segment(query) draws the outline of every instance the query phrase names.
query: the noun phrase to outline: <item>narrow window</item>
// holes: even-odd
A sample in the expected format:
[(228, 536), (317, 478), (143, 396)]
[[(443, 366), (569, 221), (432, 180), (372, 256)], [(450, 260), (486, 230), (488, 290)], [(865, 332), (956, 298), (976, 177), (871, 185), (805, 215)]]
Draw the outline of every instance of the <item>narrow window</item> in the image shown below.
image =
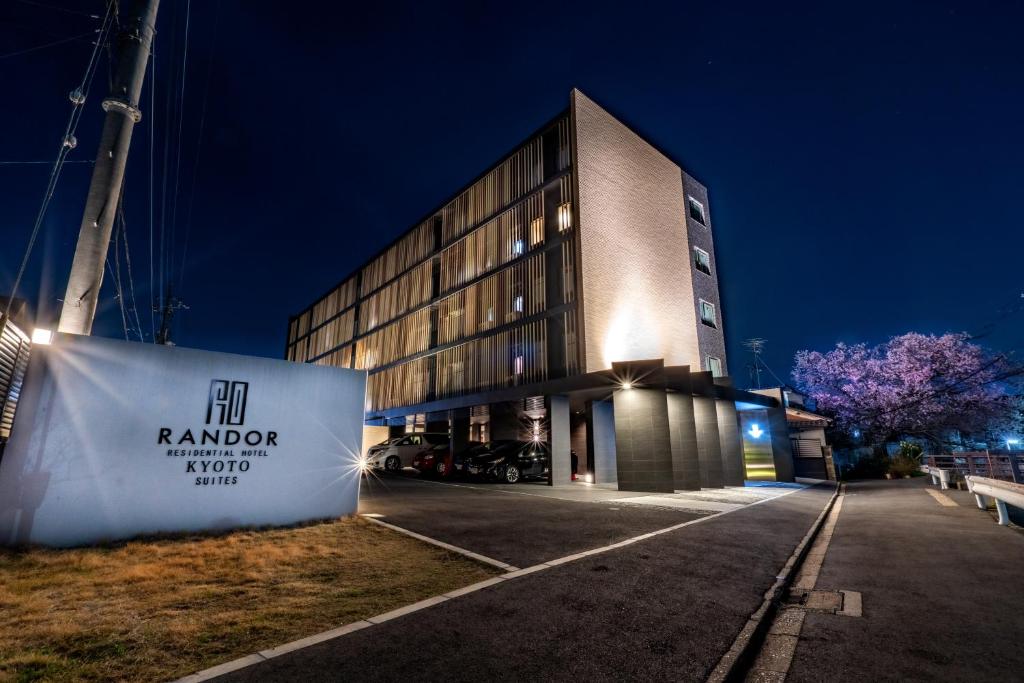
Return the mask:
[(706, 369), (712, 373), (713, 377), (722, 377), (722, 367), (720, 358), (712, 356), (707, 356), (706, 361)]
[(708, 252), (696, 246), (694, 248), (694, 262), (696, 269), (709, 275), (711, 274), (710, 260), (710, 256)]
[(561, 204), (558, 208), (558, 228), (560, 232), (564, 232), (572, 227), (572, 217), (571, 206), (568, 202)]
[(712, 327), (717, 327), (717, 323), (715, 305), (702, 299), (701, 299), (699, 301), (700, 317), (702, 323)]
[(513, 304), (513, 310), (519, 313), (523, 312), (524, 308), (524, 301), (522, 295), (518, 295), (514, 297)]
[(530, 238), (531, 246), (534, 246), (542, 242), (544, 237), (544, 222), (542, 217), (537, 217), (532, 220), (530, 227)]
[(688, 197), (689, 214), (691, 218), (703, 225), (706, 225), (706, 219), (703, 205), (692, 197)]
[(525, 250), (525, 245), (523, 239), (516, 239), (513, 244), (513, 256), (519, 256), (523, 254)]
[(514, 359), (514, 371), (513, 371), (515, 375), (520, 375), (523, 373), (523, 369), (524, 359), (522, 355), (517, 355)]

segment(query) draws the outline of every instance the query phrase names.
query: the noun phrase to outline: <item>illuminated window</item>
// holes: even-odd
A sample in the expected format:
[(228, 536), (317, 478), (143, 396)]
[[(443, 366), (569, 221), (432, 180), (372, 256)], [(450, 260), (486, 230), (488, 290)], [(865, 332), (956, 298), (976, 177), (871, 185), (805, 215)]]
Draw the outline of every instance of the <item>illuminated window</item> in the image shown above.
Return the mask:
[(695, 246), (694, 249), (694, 262), (696, 269), (709, 275), (711, 274), (710, 257), (709, 253), (700, 248)]
[(532, 247), (542, 242), (544, 237), (544, 224), (543, 217), (535, 217), (530, 224), (530, 243)]
[(513, 255), (518, 256), (523, 254), (525, 250), (525, 245), (523, 239), (516, 239), (513, 244)]
[(513, 372), (516, 375), (521, 375), (523, 372), (524, 359), (522, 355), (518, 355), (514, 357)]
[(522, 295), (518, 295), (514, 297), (513, 304), (513, 311), (521, 313), (524, 309), (524, 301)]
[(717, 327), (717, 322), (715, 306), (711, 303), (700, 298), (699, 303), (700, 317), (702, 323), (712, 327)]
[(688, 197), (689, 216), (701, 224), (706, 225), (705, 211), (703, 205), (692, 197)]
[(721, 359), (713, 356), (707, 356), (706, 361), (706, 369), (712, 373), (713, 377), (719, 377), (723, 376)]
[(561, 204), (558, 208), (558, 223), (559, 231), (563, 232), (571, 228), (572, 224), (572, 216), (570, 203)]

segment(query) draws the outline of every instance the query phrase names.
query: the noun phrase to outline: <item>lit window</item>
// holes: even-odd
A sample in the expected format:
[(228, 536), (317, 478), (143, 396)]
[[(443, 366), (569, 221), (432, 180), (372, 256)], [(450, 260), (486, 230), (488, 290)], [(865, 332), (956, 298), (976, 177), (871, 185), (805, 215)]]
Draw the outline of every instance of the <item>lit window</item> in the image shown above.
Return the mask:
[(707, 356), (706, 361), (706, 369), (712, 373), (713, 377), (722, 377), (722, 364), (720, 358), (712, 356)]
[(709, 253), (700, 248), (695, 246), (694, 249), (694, 259), (695, 267), (700, 271), (710, 275), (711, 274), (710, 259)]
[(493, 322), (494, 320), (494, 307), (492, 306), (488, 306), (487, 313), (487, 321), (489, 322)]
[(702, 299), (699, 302), (700, 314), (701, 322), (712, 327), (717, 327), (716, 311), (714, 304), (713, 304)]
[(530, 225), (530, 241), (532, 247), (542, 242), (544, 237), (544, 222), (542, 217), (538, 217), (533, 219)]
[(518, 256), (523, 254), (525, 250), (525, 245), (523, 239), (517, 239), (513, 244), (513, 255)]
[(518, 295), (514, 297), (513, 304), (513, 311), (522, 313), (524, 309), (524, 301), (522, 295)]
[(688, 197), (689, 216), (701, 224), (706, 226), (706, 219), (703, 205), (692, 197)]
[(569, 203), (564, 203), (558, 207), (558, 224), (560, 233), (572, 228), (572, 218), (571, 207)]
[(521, 375), (523, 372), (524, 359), (522, 355), (517, 355), (514, 359), (514, 375)]

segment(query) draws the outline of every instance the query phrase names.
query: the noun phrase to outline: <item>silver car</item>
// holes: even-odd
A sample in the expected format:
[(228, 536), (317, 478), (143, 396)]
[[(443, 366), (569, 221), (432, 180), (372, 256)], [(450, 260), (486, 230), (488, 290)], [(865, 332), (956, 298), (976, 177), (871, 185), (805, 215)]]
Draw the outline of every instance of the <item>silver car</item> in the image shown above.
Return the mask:
[(374, 469), (395, 472), (411, 467), (413, 461), (419, 453), (434, 446), (449, 443), (449, 437), (448, 433), (415, 433), (391, 439), (371, 447), (367, 453), (366, 462), (367, 467)]

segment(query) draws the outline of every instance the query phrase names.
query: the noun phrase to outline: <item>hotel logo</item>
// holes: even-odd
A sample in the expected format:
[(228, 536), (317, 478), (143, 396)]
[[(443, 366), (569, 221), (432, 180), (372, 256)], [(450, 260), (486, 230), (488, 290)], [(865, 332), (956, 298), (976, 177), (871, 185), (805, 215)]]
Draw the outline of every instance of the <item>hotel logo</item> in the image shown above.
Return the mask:
[(222, 425), (244, 425), (248, 388), (248, 382), (214, 379), (211, 383), (209, 391), (208, 407), (206, 419), (206, 424), (216, 423)]

